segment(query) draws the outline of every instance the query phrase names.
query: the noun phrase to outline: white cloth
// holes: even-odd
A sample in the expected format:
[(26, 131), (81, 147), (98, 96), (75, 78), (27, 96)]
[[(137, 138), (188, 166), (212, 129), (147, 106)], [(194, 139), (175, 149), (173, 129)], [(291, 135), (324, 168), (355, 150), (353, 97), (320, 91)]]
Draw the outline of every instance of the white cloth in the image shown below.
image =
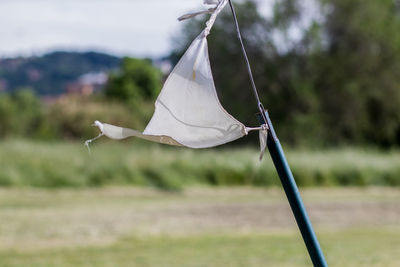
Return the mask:
[[(122, 139), (133, 136), (156, 142), (172, 145), (184, 146), (192, 148), (205, 148), (212, 147), (227, 143), (242, 137), (252, 130), (263, 130), (259, 128), (247, 128), (227, 112), (219, 102), (210, 66), (207, 41), (207, 37), (214, 23), (217, 16), (226, 5), (229, 0), (206, 0), (206, 4), (216, 4), (215, 8), (207, 10), (212, 13), (203, 32), (194, 40), (167, 79), (155, 103), (155, 111), (152, 118), (143, 132), (95, 121), (95, 125), (101, 130), (101, 134), (113, 139)], [(261, 150), (265, 149), (265, 134), (260, 132)], [(197, 12), (183, 16), (190, 17), (202, 13)], [(98, 137), (86, 142), (87, 145)]]
[(217, 5), (210, 18), (204, 31), (194, 40), (167, 79), (155, 103), (155, 111), (152, 118), (143, 132), (102, 123), (96, 120), (95, 125), (99, 127), (103, 135), (113, 139), (123, 139), (132, 136), (139, 137), (148, 140), (173, 145), (180, 145), (192, 148), (204, 148), (216, 146), (233, 141), (247, 134), (244, 125), (224, 110), (218, 99), (211, 70), (208, 53), (207, 36), (215, 21), (216, 17), (226, 4), (228, 0), (221, 0)]
[(267, 145), (268, 132), (266, 127), (264, 124), (259, 131), (260, 150), (260, 154), (259, 159), (261, 161), (264, 155)]
[[(179, 21), (181, 21), (195, 17), (202, 14), (212, 14), (218, 8), (220, 8), (221, 11), (226, 4), (227, 2), (227, 0), (204, 0), (204, 5), (216, 5), (212, 8), (207, 9), (209, 10), (203, 10), (201, 11), (188, 13), (178, 18)], [(217, 16), (220, 11), (219, 11), (215, 13)], [(210, 29), (212, 26), (211, 24), (211, 26)]]
[(202, 148), (215, 146), (229, 142), (239, 138), (245, 135), (244, 125), (227, 113), (221, 105), (218, 99), (212, 75), (208, 55), (207, 40), (203, 31), (193, 42), (182, 58), (176, 66), (168, 78), (155, 104), (155, 113), (143, 133), (146, 135), (161, 135), (170, 136), (179, 143), (185, 146), (193, 148)]

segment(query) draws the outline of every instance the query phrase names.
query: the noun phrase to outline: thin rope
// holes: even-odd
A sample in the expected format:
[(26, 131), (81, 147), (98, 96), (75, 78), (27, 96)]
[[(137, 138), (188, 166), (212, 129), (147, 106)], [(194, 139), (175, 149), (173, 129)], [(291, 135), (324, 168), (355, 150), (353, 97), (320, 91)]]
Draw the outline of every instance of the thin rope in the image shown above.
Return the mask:
[(229, 0), (229, 4), (232, 12), (236, 28), (238, 38), (240, 42), (242, 50), (246, 63), (248, 72), (252, 87), (254, 95), (255, 96), (258, 108), (265, 123), (267, 123), (267, 120), (265, 116), (264, 110), (265, 110), (260, 100), (258, 92), (255, 84), (251, 67), (247, 54), (242, 38), (235, 10), (231, 0)]

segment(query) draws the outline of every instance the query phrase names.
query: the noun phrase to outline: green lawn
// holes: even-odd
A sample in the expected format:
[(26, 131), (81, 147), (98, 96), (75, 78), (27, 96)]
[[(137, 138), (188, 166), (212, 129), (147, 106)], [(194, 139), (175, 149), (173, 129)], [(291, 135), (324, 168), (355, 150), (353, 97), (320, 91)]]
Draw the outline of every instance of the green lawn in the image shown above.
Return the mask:
[[(90, 156), (82, 143), (53, 142), (36, 142), (25, 140), (5, 140), (0, 142), (0, 186), (16, 187), (27, 186), (52, 188), (69, 187), (92, 187), (108, 185), (141, 185), (176, 191), (188, 185), (236, 185), (279, 186), (280, 183), (269, 155), (265, 156), (263, 162), (258, 161), (259, 150), (252, 148), (230, 148), (225, 146), (214, 149), (194, 150), (140, 142), (130, 140), (125, 142), (108, 141), (105, 137), (92, 144), (92, 154)], [(357, 148), (337, 148), (335, 149), (317, 150), (285, 149), (293, 173), (299, 186), (400, 186), (400, 150), (385, 151)]]
[[(24, 252), (8, 251), (2, 251), (0, 255), (2, 261), (1, 266), (244, 266), (311, 266), (311, 262), (306, 257), (306, 251), (296, 233), (272, 234), (253, 234), (239, 235), (231, 234), (199, 235), (187, 237), (167, 237), (163, 236), (155, 237), (126, 237), (113, 244), (104, 246), (91, 246), (72, 248), (44, 249)], [(345, 231), (321, 234), (322, 246), (326, 252), (328, 261), (330, 266), (399, 266), (400, 262), (400, 231), (366, 229), (364, 230)]]
[[(106, 187), (94, 189), (0, 189), (0, 266), (310, 266), (310, 262), (285, 198), (279, 188), (264, 189), (247, 187), (231, 188), (190, 187), (179, 193), (168, 193), (149, 189), (129, 187)], [(330, 266), (400, 266), (400, 189), (383, 188), (303, 189), (302, 194)]]

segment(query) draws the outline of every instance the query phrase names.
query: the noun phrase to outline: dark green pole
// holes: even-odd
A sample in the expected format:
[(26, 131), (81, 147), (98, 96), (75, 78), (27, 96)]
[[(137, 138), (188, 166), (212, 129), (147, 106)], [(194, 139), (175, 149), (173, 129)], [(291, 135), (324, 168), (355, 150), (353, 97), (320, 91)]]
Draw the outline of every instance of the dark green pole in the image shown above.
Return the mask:
[(279, 176), (286, 195), (301, 233), (311, 259), (314, 266), (321, 267), (327, 266), (324, 256), (309, 218), (304, 205), (297, 186), (285, 156), (283, 150), (274, 130), (271, 120), (267, 111), (265, 111), (266, 122), (262, 121), (264, 120), (260, 115), (260, 121), (268, 125), (268, 133), (267, 146), (270, 154)]
[(267, 146), (279, 176), (290, 205), (310, 256), (314, 266), (321, 267), (327, 266), (324, 256), (308, 216), (297, 186), (279, 141), (277, 137), (268, 113), (264, 108), (260, 100), (256, 86), (253, 77), (250, 64), (247, 55), (241, 35), (240, 30), (232, 0), (228, 0), (232, 12), (237, 33), (245, 60), (254, 95), (260, 112), (259, 117), (261, 124), (268, 126), (268, 131)]

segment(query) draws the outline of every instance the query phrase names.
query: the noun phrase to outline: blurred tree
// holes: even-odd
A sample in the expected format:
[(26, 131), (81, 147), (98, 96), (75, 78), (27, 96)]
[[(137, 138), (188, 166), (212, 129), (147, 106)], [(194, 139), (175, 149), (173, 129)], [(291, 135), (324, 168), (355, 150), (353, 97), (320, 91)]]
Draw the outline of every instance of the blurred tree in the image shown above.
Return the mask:
[(131, 58), (124, 58), (119, 72), (113, 73), (111, 74), (107, 85), (105, 91), (106, 96), (128, 102), (136, 102), (139, 100), (154, 99), (159, 91), (161, 86), (161, 72), (152, 65), (151, 61)]
[[(378, 1), (374, 0), (312, 0), (308, 1), (290, 0), (275, 0), (272, 5), (273, 13), (271, 17), (264, 17), (257, 11), (257, 1), (244, 1), (235, 4), (244, 39), (262, 100), (277, 123), (278, 132), (283, 140), (295, 144), (305, 142), (317, 144), (361, 143), (370, 142), (383, 146), (400, 145), (400, 24), (399, 9), (393, 0)], [(219, 94), (224, 105), (241, 120), (248, 124), (252, 124), (253, 113), (257, 110), (242, 103), (253, 104), (250, 86), (230, 12), (227, 8), (216, 23), (209, 38), (210, 58)], [(171, 54), (171, 58), (176, 61), (186, 48), (191, 40), (203, 29), (206, 18), (192, 20), (186, 23), (180, 35), (175, 38), (176, 48)]]
[(21, 136), (32, 136), (36, 128), (43, 118), (43, 110), (39, 99), (31, 88), (19, 88), (16, 92), (10, 95), (4, 93), (0, 95), (0, 136), (3, 137), (12, 135)]
[(363, 139), (384, 146), (400, 144), (400, 20), (399, 13), (393, 0), (376, 1), (372, 0), (355, 0), (351, 1), (341, 0), (331, 1), (321, 0), (322, 10), (327, 10), (326, 19), (321, 29), (327, 45), (322, 49), (313, 55), (315, 60), (312, 71), (318, 75), (314, 86), (320, 90), (321, 111), (326, 119), (324, 122), (325, 128), (329, 130), (330, 140), (337, 140), (343, 138), (353, 141)]
[(0, 96), (0, 137), (4, 137), (8, 135), (12, 131), (14, 116), (15, 112), (16, 114), (15, 106), (9, 95), (5, 93), (1, 93)]
[(43, 116), (43, 112), (40, 100), (35, 93), (32, 88), (21, 88), (13, 94), (13, 98), (16, 110), (15, 119), (15, 132), (20, 135), (27, 136), (32, 136), (34, 131), (39, 124)]

